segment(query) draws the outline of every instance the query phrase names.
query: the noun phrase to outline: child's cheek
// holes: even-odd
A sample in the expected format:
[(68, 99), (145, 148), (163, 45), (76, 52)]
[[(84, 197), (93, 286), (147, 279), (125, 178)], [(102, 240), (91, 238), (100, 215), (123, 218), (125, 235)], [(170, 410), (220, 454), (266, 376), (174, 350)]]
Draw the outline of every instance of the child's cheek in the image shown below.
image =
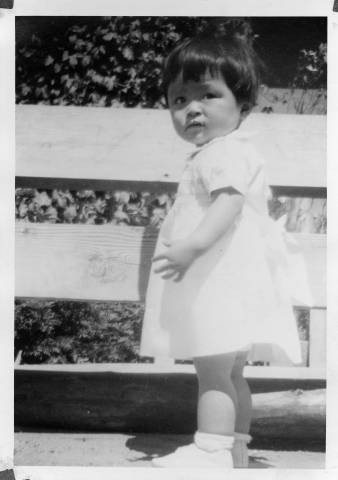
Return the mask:
[(177, 133), (181, 135), (183, 133), (184, 129), (184, 123), (182, 118), (183, 117), (178, 114), (174, 114), (172, 117), (173, 122), (175, 129), (177, 132)]

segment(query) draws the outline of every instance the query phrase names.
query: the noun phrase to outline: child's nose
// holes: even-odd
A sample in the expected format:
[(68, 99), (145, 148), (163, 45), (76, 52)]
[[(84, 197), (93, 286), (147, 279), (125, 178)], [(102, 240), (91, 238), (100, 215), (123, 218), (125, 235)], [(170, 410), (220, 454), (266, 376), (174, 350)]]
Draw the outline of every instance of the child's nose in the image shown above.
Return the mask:
[(200, 102), (194, 100), (190, 102), (187, 108), (187, 115), (191, 117), (195, 116), (201, 113), (201, 106)]

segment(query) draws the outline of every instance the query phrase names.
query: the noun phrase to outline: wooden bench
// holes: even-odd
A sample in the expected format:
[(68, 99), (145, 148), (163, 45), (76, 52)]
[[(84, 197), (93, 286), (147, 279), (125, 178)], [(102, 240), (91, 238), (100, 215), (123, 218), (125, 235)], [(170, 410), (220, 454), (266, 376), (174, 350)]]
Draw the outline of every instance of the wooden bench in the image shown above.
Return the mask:
[[(16, 186), (49, 189), (57, 188), (68, 189), (160, 191), (174, 192), (190, 146), (178, 139), (173, 131), (168, 113), (162, 110), (110, 109), (71, 107), (17, 106)], [(17, 423), (84, 428), (134, 429), (148, 431), (153, 423), (148, 412), (161, 410), (164, 400), (154, 393), (165, 385), (182, 401), (175, 420), (170, 425), (168, 414), (160, 414), (161, 431), (170, 431), (182, 425), (180, 418), (194, 400), (194, 396), (185, 401), (179, 388), (182, 381), (190, 383), (192, 391), (197, 387), (192, 366), (176, 365), (165, 359), (155, 359), (154, 365), (114, 365), (16, 366), (16, 419)], [(43, 224), (18, 222), (16, 228), (16, 296), (55, 299), (140, 301), (144, 299), (149, 271), (157, 233), (151, 228), (105, 225)], [(325, 160), (325, 116), (251, 114), (244, 127), (257, 132), (257, 145), (268, 160), (267, 166), (271, 187), (276, 194), (303, 197), (326, 198)], [(246, 367), (246, 374), (254, 392), (275, 392), (279, 390), (324, 388), (325, 384), (326, 295), (325, 290), (325, 234), (300, 233), (295, 235), (303, 246), (315, 302), (310, 314), (309, 367)], [(119, 400), (110, 412), (114, 420), (107, 422), (108, 413), (99, 412), (98, 405), (102, 405), (119, 390)], [(323, 409), (317, 410), (310, 430), (323, 432)], [(52, 389), (65, 383), (69, 384), (57, 394)], [(68, 413), (61, 407), (67, 403), (75, 403)], [(74, 394), (80, 384), (82, 395)], [(122, 391), (127, 405), (123, 410)], [(135, 414), (130, 406), (138, 404)]]

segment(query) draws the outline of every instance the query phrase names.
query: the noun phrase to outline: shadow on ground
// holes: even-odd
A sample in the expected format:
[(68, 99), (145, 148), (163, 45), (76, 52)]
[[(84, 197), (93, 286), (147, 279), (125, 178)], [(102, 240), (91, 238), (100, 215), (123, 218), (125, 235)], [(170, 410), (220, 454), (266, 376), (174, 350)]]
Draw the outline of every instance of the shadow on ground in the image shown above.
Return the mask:
[(178, 436), (168, 435), (158, 435), (154, 436), (147, 434), (138, 434), (126, 440), (126, 447), (131, 450), (141, 453), (144, 456), (138, 457), (138, 461), (142, 461), (149, 462), (155, 457), (167, 455), (175, 451), (178, 447), (189, 444), (193, 441), (193, 435), (182, 435)]

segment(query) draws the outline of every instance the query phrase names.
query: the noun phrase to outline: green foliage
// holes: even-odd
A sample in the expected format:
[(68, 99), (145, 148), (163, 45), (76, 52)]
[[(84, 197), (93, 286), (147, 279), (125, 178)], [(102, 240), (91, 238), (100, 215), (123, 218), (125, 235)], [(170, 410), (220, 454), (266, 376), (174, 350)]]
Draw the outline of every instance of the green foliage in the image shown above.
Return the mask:
[[(160, 227), (175, 199), (175, 194), (124, 191), (104, 192), (97, 192), (90, 190), (77, 191), (21, 189), (16, 189), (16, 220), (40, 223), (107, 224), (138, 226), (151, 226), (156, 228)], [(287, 217), (286, 227), (289, 232), (326, 233), (326, 199), (317, 199), (274, 196), (268, 203), (270, 215), (276, 220), (285, 214)]]
[(175, 198), (175, 194), (159, 193), (119, 191), (109, 192), (95, 192), (91, 190), (73, 191), (67, 191), (57, 190), (49, 191), (29, 189), (16, 189), (16, 219), (30, 222), (102, 224), (109, 223), (118, 225), (123, 224), (134, 226), (148, 226), (159, 227), (170, 208)]
[(292, 87), (305, 88), (303, 89), (312, 88), (326, 88), (327, 78), (327, 43), (322, 43), (315, 49), (302, 49), (299, 54), (297, 69), (295, 76), (292, 83)]
[(178, 41), (199, 32), (216, 29), (239, 35), (252, 41), (254, 37), (249, 22), (242, 18), (231, 18), (225, 19), (194, 17), (101, 17), (97, 23), (89, 22), (71, 26), (65, 32), (61, 30), (47, 42), (43, 42), (35, 33), (26, 45), (18, 49), (16, 62), (17, 66), (16, 81), (17, 103), (63, 105), (77, 105), (141, 107), (164, 107), (161, 92), (161, 71), (163, 60)]
[(308, 341), (309, 339), (309, 309), (299, 308), (295, 310), (295, 314), (297, 321), (298, 332), (300, 340), (304, 341)]
[[(17, 300), (15, 304), (16, 321), (15, 326), (15, 356), (21, 351), (21, 363), (32, 364), (46, 363), (50, 364), (71, 363), (147, 362), (152, 361), (147, 357), (139, 357), (138, 353), (144, 309), (143, 304), (130, 302), (90, 303), (67, 301)], [(309, 340), (309, 313), (307, 309), (297, 309), (295, 312), (297, 320), (299, 336), (301, 340)], [(188, 360), (180, 363), (189, 363)]]
[[(23, 301), (17, 300), (15, 306), (16, 321), (15, 328), (15, 355), (22, 351), (22, 363), (74, 363), (95, 362), (99, 363), (110, 362), (139, 362), (138, 352), (143, 314), (143, 305), (136, 303), (112, 302), (108, 304), (104, 303), (90, 303), (56, 301), (50, 302), (37, 300)], [(141, 361), (150, 361), (146, 357)]]
[[(299, 98), (294, 97), (294, 104), (297, 114), (311, 113), (317, 108), (318, 104), (322, 103), (324, 98), (325, 104), (327, 97), (326, 91), (327, 79), (327, 43), (321, 43), (317, 49), (302, 49), (299, 54), (296, 73), (291, 85), (293, 89), (298, 88), (302, 88), (302, 94)], [(308, 89), (316, 89), (313, 96), (309, 97), (306, 93)]]

